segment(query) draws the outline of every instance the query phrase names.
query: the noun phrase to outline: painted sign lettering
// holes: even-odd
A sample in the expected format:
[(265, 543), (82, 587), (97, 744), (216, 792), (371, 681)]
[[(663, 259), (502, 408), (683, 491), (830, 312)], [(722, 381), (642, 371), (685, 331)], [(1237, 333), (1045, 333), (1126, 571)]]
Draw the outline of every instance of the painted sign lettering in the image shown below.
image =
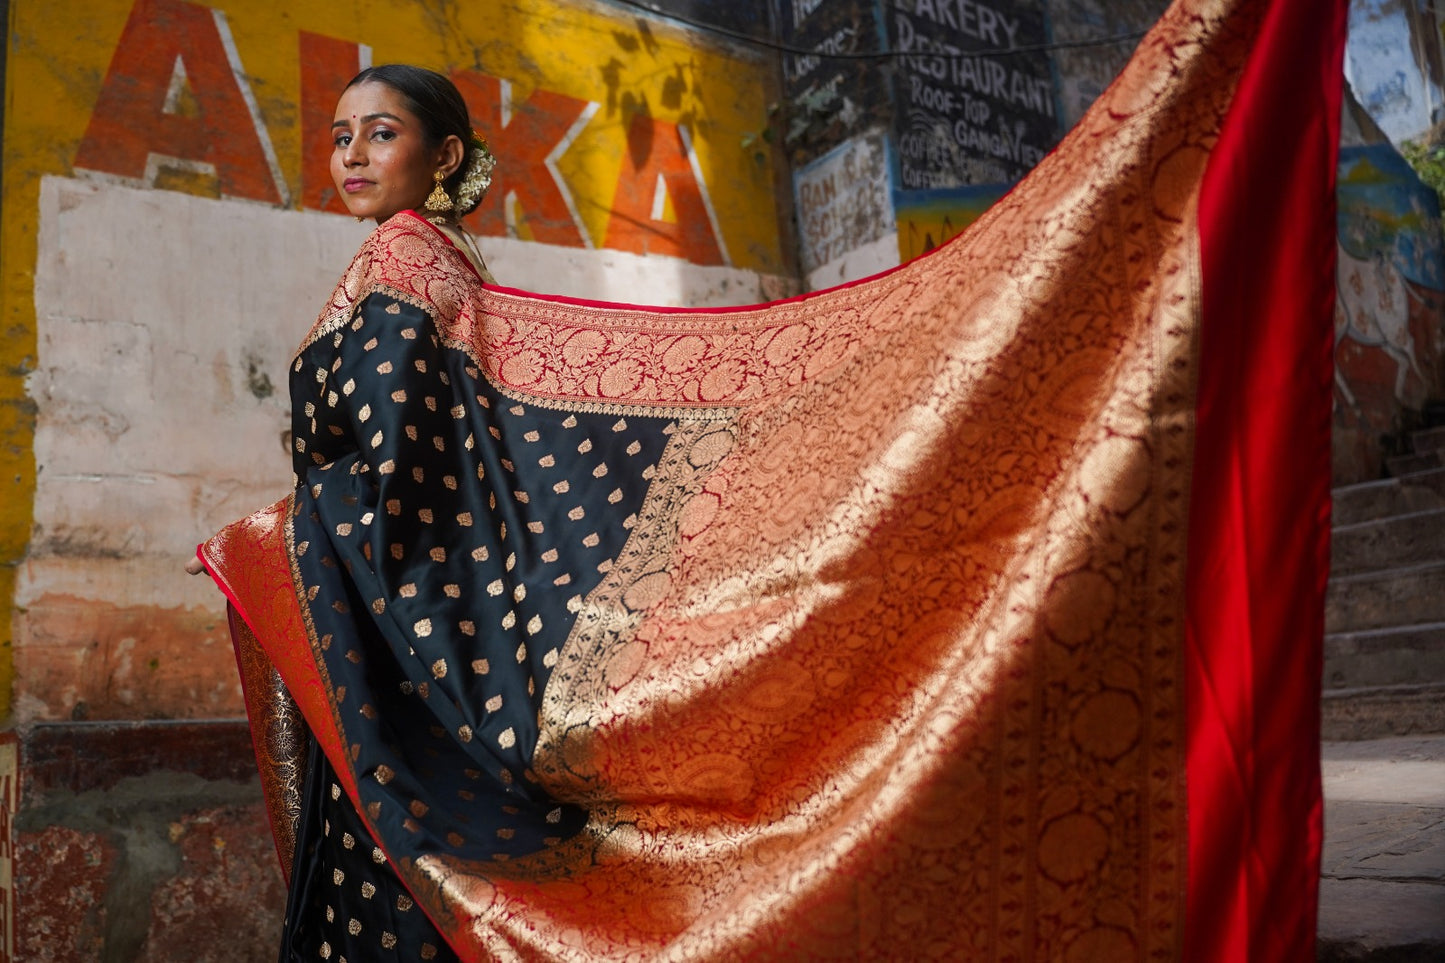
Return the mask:
[(167, 169), (214, 176), (220, 195), (281, 204), (287, 203), (286, 190), (266, 130), (246, 80), (224, 14), (194, 4), (165, 0), (136, 0), (75, 159), (75, 166), (154, 185)]
[(823, 155), (847, 139), (873, 127), (886, 127), (888, 111), (887, 84), (875, 61), (840, 58), (836, 55), (878, 51), (883, 44), (882, 16), (878, 0), (833, 0), (827, 4), (814, 0), (783, 0), (781, 14), (782, 39), (791, 47), (815, 50), (816, 54), (783, 54), (784, 87), (790, 110), (790, 127), (806, 131), (787, 145), (795, 163), (805, 163)]
[(803, 270), (809, 272), (894, 230), (887, 155), (884, 137), (879, 134), (846, 142), (798, 172), (795, 178)]
[(1059, 132), (1054, 85), (1048, 59), (1043, 52), (1005, 54), (1010, 49), (1042, 43), (1047, 37), (1039, 4), (996, 0), (990, 4), (968, 0), (899, 0), (893, 11), (891, 25), (894, 48), (909, 55), (901, 58), (895, 118), (901, 190), (922, 190), (1014, 182), (1032, 168), (1056, 142)]
[[(370, 45), (297, 30), (300, 171), (283, 172), (272, 144), (273, 120), (259, 108), (224, 12), (184, 0), (136, 0), (113, 54), (84, 135), (75, 154), (74, 168), (148, 187), (171, 188), (325, 212), (345, 213), (328, 173), (332, 113), (339, 90), (374, 58)], [(627, 147), (609, 196), (589, 196), (584, 203), (610, 211), (602, 227), (589, 229), (560, 162), (588, 126), (598, 119), (599, 103), (537, 86), (518, 98), (511, 80), (475, 70), (452, 71), (479, 129), (506, 148), (494, 191), (467, 224), (482, 235), (509, 236), (566, 247), (605, 247), (642, 254), (666, 254), (706, 266), (732, 263), (690, 129), (635, 108), (607, 121), (622, 124)], [(268, 112), (285, 109), (268, 100)]]

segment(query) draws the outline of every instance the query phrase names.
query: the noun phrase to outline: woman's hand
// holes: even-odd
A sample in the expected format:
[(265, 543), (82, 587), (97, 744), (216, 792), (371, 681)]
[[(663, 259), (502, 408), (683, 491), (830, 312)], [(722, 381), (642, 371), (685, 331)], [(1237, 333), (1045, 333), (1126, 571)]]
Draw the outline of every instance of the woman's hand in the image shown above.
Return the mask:
[(186, 573), (190, 575), (198, 575), (205, 571), (204, 562), (197, 556), (193, 556), (187, 562), (185, 566)]

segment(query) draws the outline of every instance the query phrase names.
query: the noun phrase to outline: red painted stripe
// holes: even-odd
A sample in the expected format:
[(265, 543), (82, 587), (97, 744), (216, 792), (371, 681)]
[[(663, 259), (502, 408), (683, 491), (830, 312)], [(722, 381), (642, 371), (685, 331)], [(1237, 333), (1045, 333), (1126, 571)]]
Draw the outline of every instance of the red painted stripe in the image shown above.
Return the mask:
[(1334, 197), (1346, 0), (1275, 0), (1264, 5), (1263, 24), (1204, 178), (1199, 209), (1203, 274), (1196, 455), (1191, 502), (1187, 632), (1189, 875), (1186, 958), (1193, 961), (1314, 959), (1322, 806), (1318, 752), (1323, 599), (1328, 571), (1332, 345), (1336, 236)]

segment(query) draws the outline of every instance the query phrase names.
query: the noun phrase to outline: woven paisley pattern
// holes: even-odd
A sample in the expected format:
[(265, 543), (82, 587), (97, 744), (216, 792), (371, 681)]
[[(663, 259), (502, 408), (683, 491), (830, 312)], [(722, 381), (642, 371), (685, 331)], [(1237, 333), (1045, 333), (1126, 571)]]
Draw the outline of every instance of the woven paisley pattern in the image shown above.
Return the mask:
[[(273, 513), (274, 539), (222, 533), (206, 552), (303, 711), (334, 776), (338, 819), (364, 861), (376, 850), (445, 940), (461, 960), (1176, 959), (1183, 936), (1185, 863), (1183, 604), (1198, 310), (1198, 186), (1263, 4), (1178, 3), (1144, 41), (1131, 66), (1052, 156), (962, 237), (910, 265), (861, 283), (778, 304), (724, 311), (666, 311), (545, 299), (480, 284), (461, 256), (426, 222), (401, 214), (368, 239), (302, 346), (294, 367), (298, 493)], [(394, 933), (326, 888), (354, 848), (322, 843), (314, 910), (358, 942), (411, 958)], [(279, 544), (299, 612), (248, 600), (237, 566), (276, 567)]]

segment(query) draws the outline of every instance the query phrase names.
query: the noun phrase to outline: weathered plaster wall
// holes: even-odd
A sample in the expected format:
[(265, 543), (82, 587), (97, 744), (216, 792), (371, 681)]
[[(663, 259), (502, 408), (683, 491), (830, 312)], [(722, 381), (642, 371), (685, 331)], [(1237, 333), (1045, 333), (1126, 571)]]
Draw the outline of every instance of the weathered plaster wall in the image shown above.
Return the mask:
[(780, 232), (774, 158), (743, 140), (765, 124), (775, 68), (762, 54), (611, 4), (526, 0), (429, 4), (402, 1), (350, 4), (103, 0), (68, 4), (15, 2), (6, 122), (3, 392), (7, 497), (0, 521), (0, 547), (20, 580), (0, 597), (14, 598), (14, 669), (14, 711), (18, 721), (227, 715), (240, 709), (215, 592), (176, 573), (197, 539), (286, 490), (284, 370), (289, 353), (367, 228), (344, 217), (326, 172), (331, 108), (345, 81), (368, 62), (413, 61), (451, 72), (501, 159), (496, 187), (470, 221), (499, 280), (514, 287), (583, 297), (671, 304), (749, 303), (791, 291), (792, 258)]
[(1445, 242), (1442, 237), (1438, 197), (1412, 171), (1397, 149), (1410, 141), (1439, 144), (1445, 111), (1442, 95), (1445, 71), (1440, 14), (1431, 0), (1352, 0), (1345, 64), (1347, 107), (1344, 120), (1339, 173), (1340, 232), (1337, 313), (1334, 472), (1336, 483), (1374, 479), (1385, 473), (1385, 456), (1402, 452), (1408, 431), (1425, 423), (1427, 409), (1445, 400)]
[(1337, 484), (1375, 479), (1385, 474), (1384, 458), (1400, 446), (1407, 431), (1419, 426), (1422, 410), (1445, 392), (1445, 246), (1438, 196), (1420, 180), (1383, 133), (1358, 106), (1346, 111), (1338, 171), (1339, 235), (1335, 336), (1334, 478)]
[[(790, 294), (796, 287), (785, 174), (760, 133), (778, 96), (775, 57), (609, 0), (359, 0), (325, 4), (307, 0), (11, 0), (8, 6), (0, 269), (0, 719), (16, 725), (20, 743), (0, 741), (0, 959), (263, 959), (279, 925), (279, 883), (254, 783), (241, 771), (206, 775), (204, 761), (217, 754), (252, 771), (240, 723), (241, 703), (218, 592), (181, 572), (197, 541), (290, 488), (285, 387), (289, 355), (369, 227), (342, 215), (326, 172), (331, 112), (343, 83), (369, 62), (411, 61), (451, 73), (501, 160), (492, 196), (469, 221), (498, 279), (510, 286), (595, 299), (675, 304), (739, 304)], [(99, 783), (87, 776), (118, 759), (112, 743), (126, 723), (141, 752)], [(699, 0), (673, 4), (679, 14), (727, 24), (740, 10)], [(230, 742), (198, 738), (218, 725)]]

